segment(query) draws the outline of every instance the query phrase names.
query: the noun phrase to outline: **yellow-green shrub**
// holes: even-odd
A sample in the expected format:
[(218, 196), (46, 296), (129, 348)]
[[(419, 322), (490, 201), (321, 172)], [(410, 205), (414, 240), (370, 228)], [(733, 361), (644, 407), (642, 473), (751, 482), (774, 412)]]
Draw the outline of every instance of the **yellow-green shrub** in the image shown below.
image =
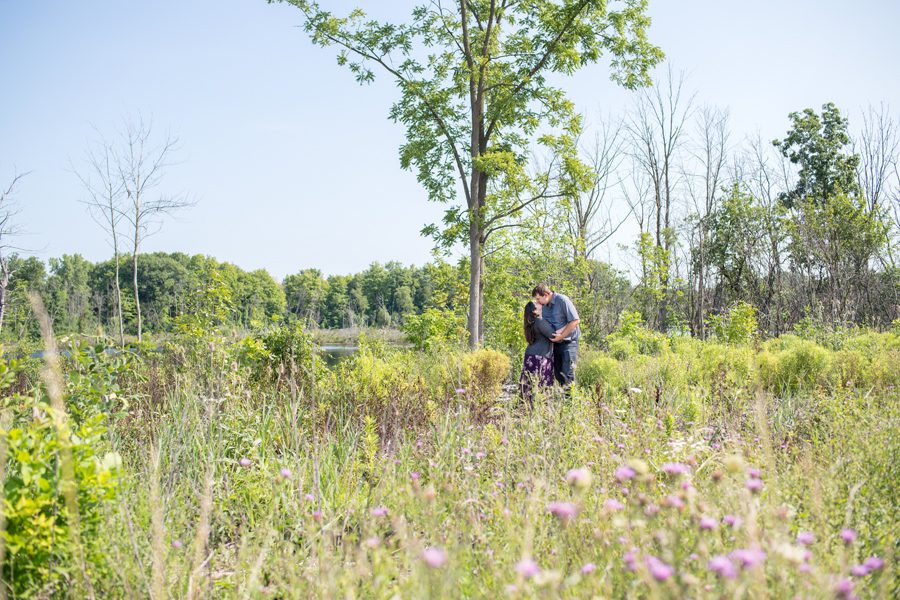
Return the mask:
[(780, 394), (790, 394), (805, 388), (809, 388), (826, 383), (832, 360), (831, 352), (814, 342), (798, 338), (792, 335), (787, 335), (767, 343), (767, 350), (760, 353), (757, 357), (757, 365), (761, 381), (766, 388)]
[(472, 397), (485, 398), (499, 395), (503, 383), (510, 371), (511, 365), (509, 357), (505, 354), (494, 350), (482, 349), (462, 355), (462, 370), (467, 384), (466, 388)]
[(607, 396), (612, 392), (623, 387), (623, 382), (620, 363), (605, 353), (589, 353), (578, 361), (576, 371), (576, 384), (580, 388), (598, 396)]

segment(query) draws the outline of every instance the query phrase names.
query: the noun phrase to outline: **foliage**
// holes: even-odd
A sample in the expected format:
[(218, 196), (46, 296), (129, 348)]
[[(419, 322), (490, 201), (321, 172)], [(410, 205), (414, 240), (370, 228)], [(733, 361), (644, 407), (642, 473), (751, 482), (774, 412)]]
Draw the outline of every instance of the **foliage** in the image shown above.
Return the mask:
[(511, 363), (507, 355), (495, 350), (485, 349), (480, 349), (463, 355), (462, 364), (462, 371), (468, 393), (474, 397), (482, 399), (495, 399), (500, 392), (501, 386), (510, 373)]
[(614, 357), (621, 360), (636, 354), (655, 355), (667, 348), (668, 344), (665, 336), (646, 327), (640, 313), (635, 311), (624, 311), (620, 316), (618, 329), (606, 337), (606, 342), (610, 352)]
[(415, 348), (423, 350), (433, 350), (443, 347), (455, 347), (460, 345), (465, 338), (465, 332), (464, 321), (459, 314), (450, 311), (433, 308), (428, 308), (420, 315), (409, 315), (402, 327), (407, 339)]
[(711, 315), (708, 319), (708, 325), (714, 336), (721, 341), (728, 344), (741, 344), (752, 342), (758, 335), (758, 326), (756, 318), (757, 311), (754, 306), (740, 300), (720, 315)]
[(121, 458), (115, 453), (102, 454), (104, 429), (102, 414), (87, 419), (73, 430), (70, 443), (78, 507), (78, 532), (72, 532), (76, 524), (67, 510), (63, 495), (64, 482), (60, 470), (60, 441), (51, 408), (43, 404), (35, 404), (33, 417), (23, 424), (3, 432), (9, 458), (4, 487), (3, 515), (5, 519), (4, 541), (6, 557), (3, 564), (3, 579), (14, 597), (46, 597), (65, 594), (71, 579), (77, 579), (82, 554), (89, 578), (107, 574), (109, 557), (100, 532), (105, 513), (104, 506), (116, 497)]

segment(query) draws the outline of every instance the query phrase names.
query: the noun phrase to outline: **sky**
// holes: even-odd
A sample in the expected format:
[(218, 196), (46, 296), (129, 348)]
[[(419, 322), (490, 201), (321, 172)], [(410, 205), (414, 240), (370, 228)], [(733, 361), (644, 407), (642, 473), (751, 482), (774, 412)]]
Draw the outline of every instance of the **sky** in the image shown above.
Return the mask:
[[(23, 231), (15, 245), (43, 259), (77, 252), (94, 261), (111, 257), (111, 246), (84, 206), (85, 194), (72, 170), (83, 169), (85, 149), (101, 135), (113, 139), (124, 119), (140, 115), (152, 120), (155, 133), (179, 138), (175, 164), (166, 171), (158, 192), (187, 195), (195, 204), (170, 219), (145, 243), (144, 250), (207, 254), (249, 270), (264, 268), (278, 278), (313, 266), (328, 274), (356, 273), (375, 261), (422, 265), (431, 259), (432, 242), (418, 234), (423, 225), (439, 220), (445, 207), (428, 202), (413, 173), (401, 170), (397, 149), (403, 141), (403, 128), (387, 119), (397, 92), (384, 76), (370, 86), (359, 86), (348, 71), (336, 65), (334, 49), (314, 47), (302, 31), (300, 13), (292, 6), (256, 0), (41, 0), (0, 0), (0, 186), (16, 173), (28, 172), (17, 187), (18, 225)], [(869, 104), (887, 103), (898, 115), (900, 90), (895, 61), (900, 54), (900, 2), (893, 0), (753, 0), (650, 0), (650, 40), (663, 49), (672, 68), (684, 72), (698, 103), (728, 108), (734, 139), (758, 133), (766, 140), (785, 135), (789, 112), (833, 101), (853, 119)], [(622, 114), (634, 99), (609, 81), (607, 64), (600, 62), (558, 82), (590, 123), (603, 114)], [(319, 3), (341, 14), (358, 5), (375, 17), (404, 21), (417, 1), (323, 0)], [(615, 244), (629, 241), (615, 238), (600, 253), (613, 258)]]

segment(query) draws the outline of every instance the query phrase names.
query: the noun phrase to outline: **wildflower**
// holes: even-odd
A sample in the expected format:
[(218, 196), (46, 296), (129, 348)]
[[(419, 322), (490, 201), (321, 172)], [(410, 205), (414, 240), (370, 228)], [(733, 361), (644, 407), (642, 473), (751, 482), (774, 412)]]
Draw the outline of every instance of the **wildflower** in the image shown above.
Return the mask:
[(524, 578), (527, 579), (534, 577), (540, 573), (540, 568), (534, 560), (530, 559), (522, 559), (516, 566), (516, 570), (519, 575)]
[(757, 479), (761, 479), (761, 471), (757, 468), (751, 468), (748, 472), (750, 478)]
[(729, 579), (735, 579), (737, 576), (737, 569), (728, 557), (721, 555), (717, 555), (710, 559), (708, 566), (709, 570), (721, 577)]
[(388, 513), (388, 509), (384, 507), (375, 507), (370, 510), (370, 514), (375, 517), (385, 517)]
[(315, 521), (320, 521), (322, 517), (322, 515), (321, 511), (317, 510), (313, 511), (312, 516)]
[(243, 457), (239, 460), (239, 465), (244, 468), (248, 468), (251, 466), (252, 462), (249, 458)]
[(176, 539), (171, 542), (171, 546), (172, 548), (177, 550), (182, 548), (183, 544), (180, 540)]
[(378, 537), (373, 536), (366, 539), (365, 544), (368, 548), (372, 549), (376, 548), (380, 545), (381, 541)]
[(664, 581), (674, 575), (674, 570), (675, 569), (658, 558), (651, 555), (645, 558), (645, 563), (650, 574), (658, 581)]
[(547, 505), (547, 510), (562, 522), (565, 523), (577, 516), (579, 508), (576, 504), (569, 502), (553, 502)]
[(754, 494), (762, 490), (763, 484), (762, 480), (753, 478), (745, 480), (745, 488)]
[(621, 510), (625, 508), (624, 504), (623, 504), (617, 500), (613, 499), (607, 499), (604, 503), (604, 508), (609, 511), (614, 511)]
[(444, 566), (448, 559), (447, 553), (443, 549), (436, 547), (428, 547), (423, 551), (422, 556), (423, 561), (431, 568), (439, 568)]
[(582, 574), (589, 574), (595, 571), (597, 567), (594, 563), (589, 562), (582, 566), (581, 571)]
[(651, 516), (657, 514), (660, 510), (658, 506), (654, 504), (650, 504), (645, 507), (644, 511), (646, 515)]
[(577, 489), (582, 490), (589, 488), (592, 481), (592, 477), (591, 472), (585, 467), (581, 468), (569, 470), (566, 476), (566, 480), (569, 485)]
[(466, 393), (466, 389), (464, 388), (457, 388), (455, 391), (457, 395), (462, 395)]
[(813, 543), (815, 539), (814, 533), (805, 531), (803, 532), (799, 532), (797, 536), (797, 542), (802, 545), (807, 546)]
[(707, 516), (705, 516), (700, 518), (699, 526), (701, 530), (712, 530), (716, 528), (717, 524), (716, 520)]
[(752, 548), (750, 549), (737, 549), (730, 553), (729, 557), (734, 561), (738, 562), (743, 568), (748, 569), (752, 568), (762, 563), (766, 557), (766, 553), (758, 548)]
[(857, 532), (854, 530), (849, 528), (841, 529), (840, 536), (846, 545), (852, 544), (856, 540), (857, 536)]
[(836, 585), (835, 590), (836, 594), (841, 598), (851, 598), (853, 595), (853, 591), (854, 585), (852, 581), (848, 579), (843, 579)]
[(884, 560), (877, 556), (871, 556), (865, 560), (863, 564), (871, 571), (877, 570), (881, 569), (884, 565)]
[(615, 470), (614, 476), (617, 481), (622, 482), (632, 479), (636, 475), (635, 471), (631, 468), (627, 466), (622, 466)]
[(864, 565), (856, 565), (850, 569), (850, 574), (855, 577), (863, 577), (869, 573), (869, 569)]
[(678, 475), (682, 475), (687, 473), (691, 470), (688, 466), (682, 463), (666, 463), (662, 465), (662, 469), (666, 474), (675, 476)]
[(682, 499), (678, 496), (674, 495), (669, 495), (662, 501), (666, 506), (679, 509), (684, 507), (684, 503)]
[(280, 476), (285, 479), (289, 479), (292, 475), (292, 474), (289, 468), (284, 467), (280, 469)]
[(308, 492), (305, 496), (305, 500), (308, 502), (312, 502), (314, 501), (314, 497), (313, 494), (309, 493)]
[(623, 561), (625, 562), (626, 568), (630, 571), (635, 571), (637, 567), (636, 562), (636, 550), (630, 550), (623, 555)]
[(740, 517), (732, 515), (725, 515), (723, 518), (723, 522), (727, 525), (733, 527), (738, 527), (742, 524), (742, 520)]
[(475, 454), (476, 459), (482, 459), (486, 457), (486, 453), (480, 451)]
[(412, 481), (418, 481), (420, 478), (421, 474), (417, 471), (413, 471), (410, 473), (410, 477)]
[(501, 445), (507, 445), (509, 442), (508, 438), (504, 436), (505, 437), (501, 437), (500, 442)]
[(635, 459), (628, 461), (628, 466), (634, 470), (638, 475), (647, 475), (649, 472), (649, 465), (645, 461), (638, 459)]

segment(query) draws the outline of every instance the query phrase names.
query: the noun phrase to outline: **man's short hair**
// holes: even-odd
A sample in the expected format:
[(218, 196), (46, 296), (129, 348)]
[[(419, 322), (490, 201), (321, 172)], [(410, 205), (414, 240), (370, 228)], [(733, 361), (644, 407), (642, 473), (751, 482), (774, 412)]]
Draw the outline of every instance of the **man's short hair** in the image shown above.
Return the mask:
[(551, 289), (547, 284), (541, 283), (534, 287), (531, 293), (532, 297), (539, 296), (543, 296), (547, 294), (551, 293)]

